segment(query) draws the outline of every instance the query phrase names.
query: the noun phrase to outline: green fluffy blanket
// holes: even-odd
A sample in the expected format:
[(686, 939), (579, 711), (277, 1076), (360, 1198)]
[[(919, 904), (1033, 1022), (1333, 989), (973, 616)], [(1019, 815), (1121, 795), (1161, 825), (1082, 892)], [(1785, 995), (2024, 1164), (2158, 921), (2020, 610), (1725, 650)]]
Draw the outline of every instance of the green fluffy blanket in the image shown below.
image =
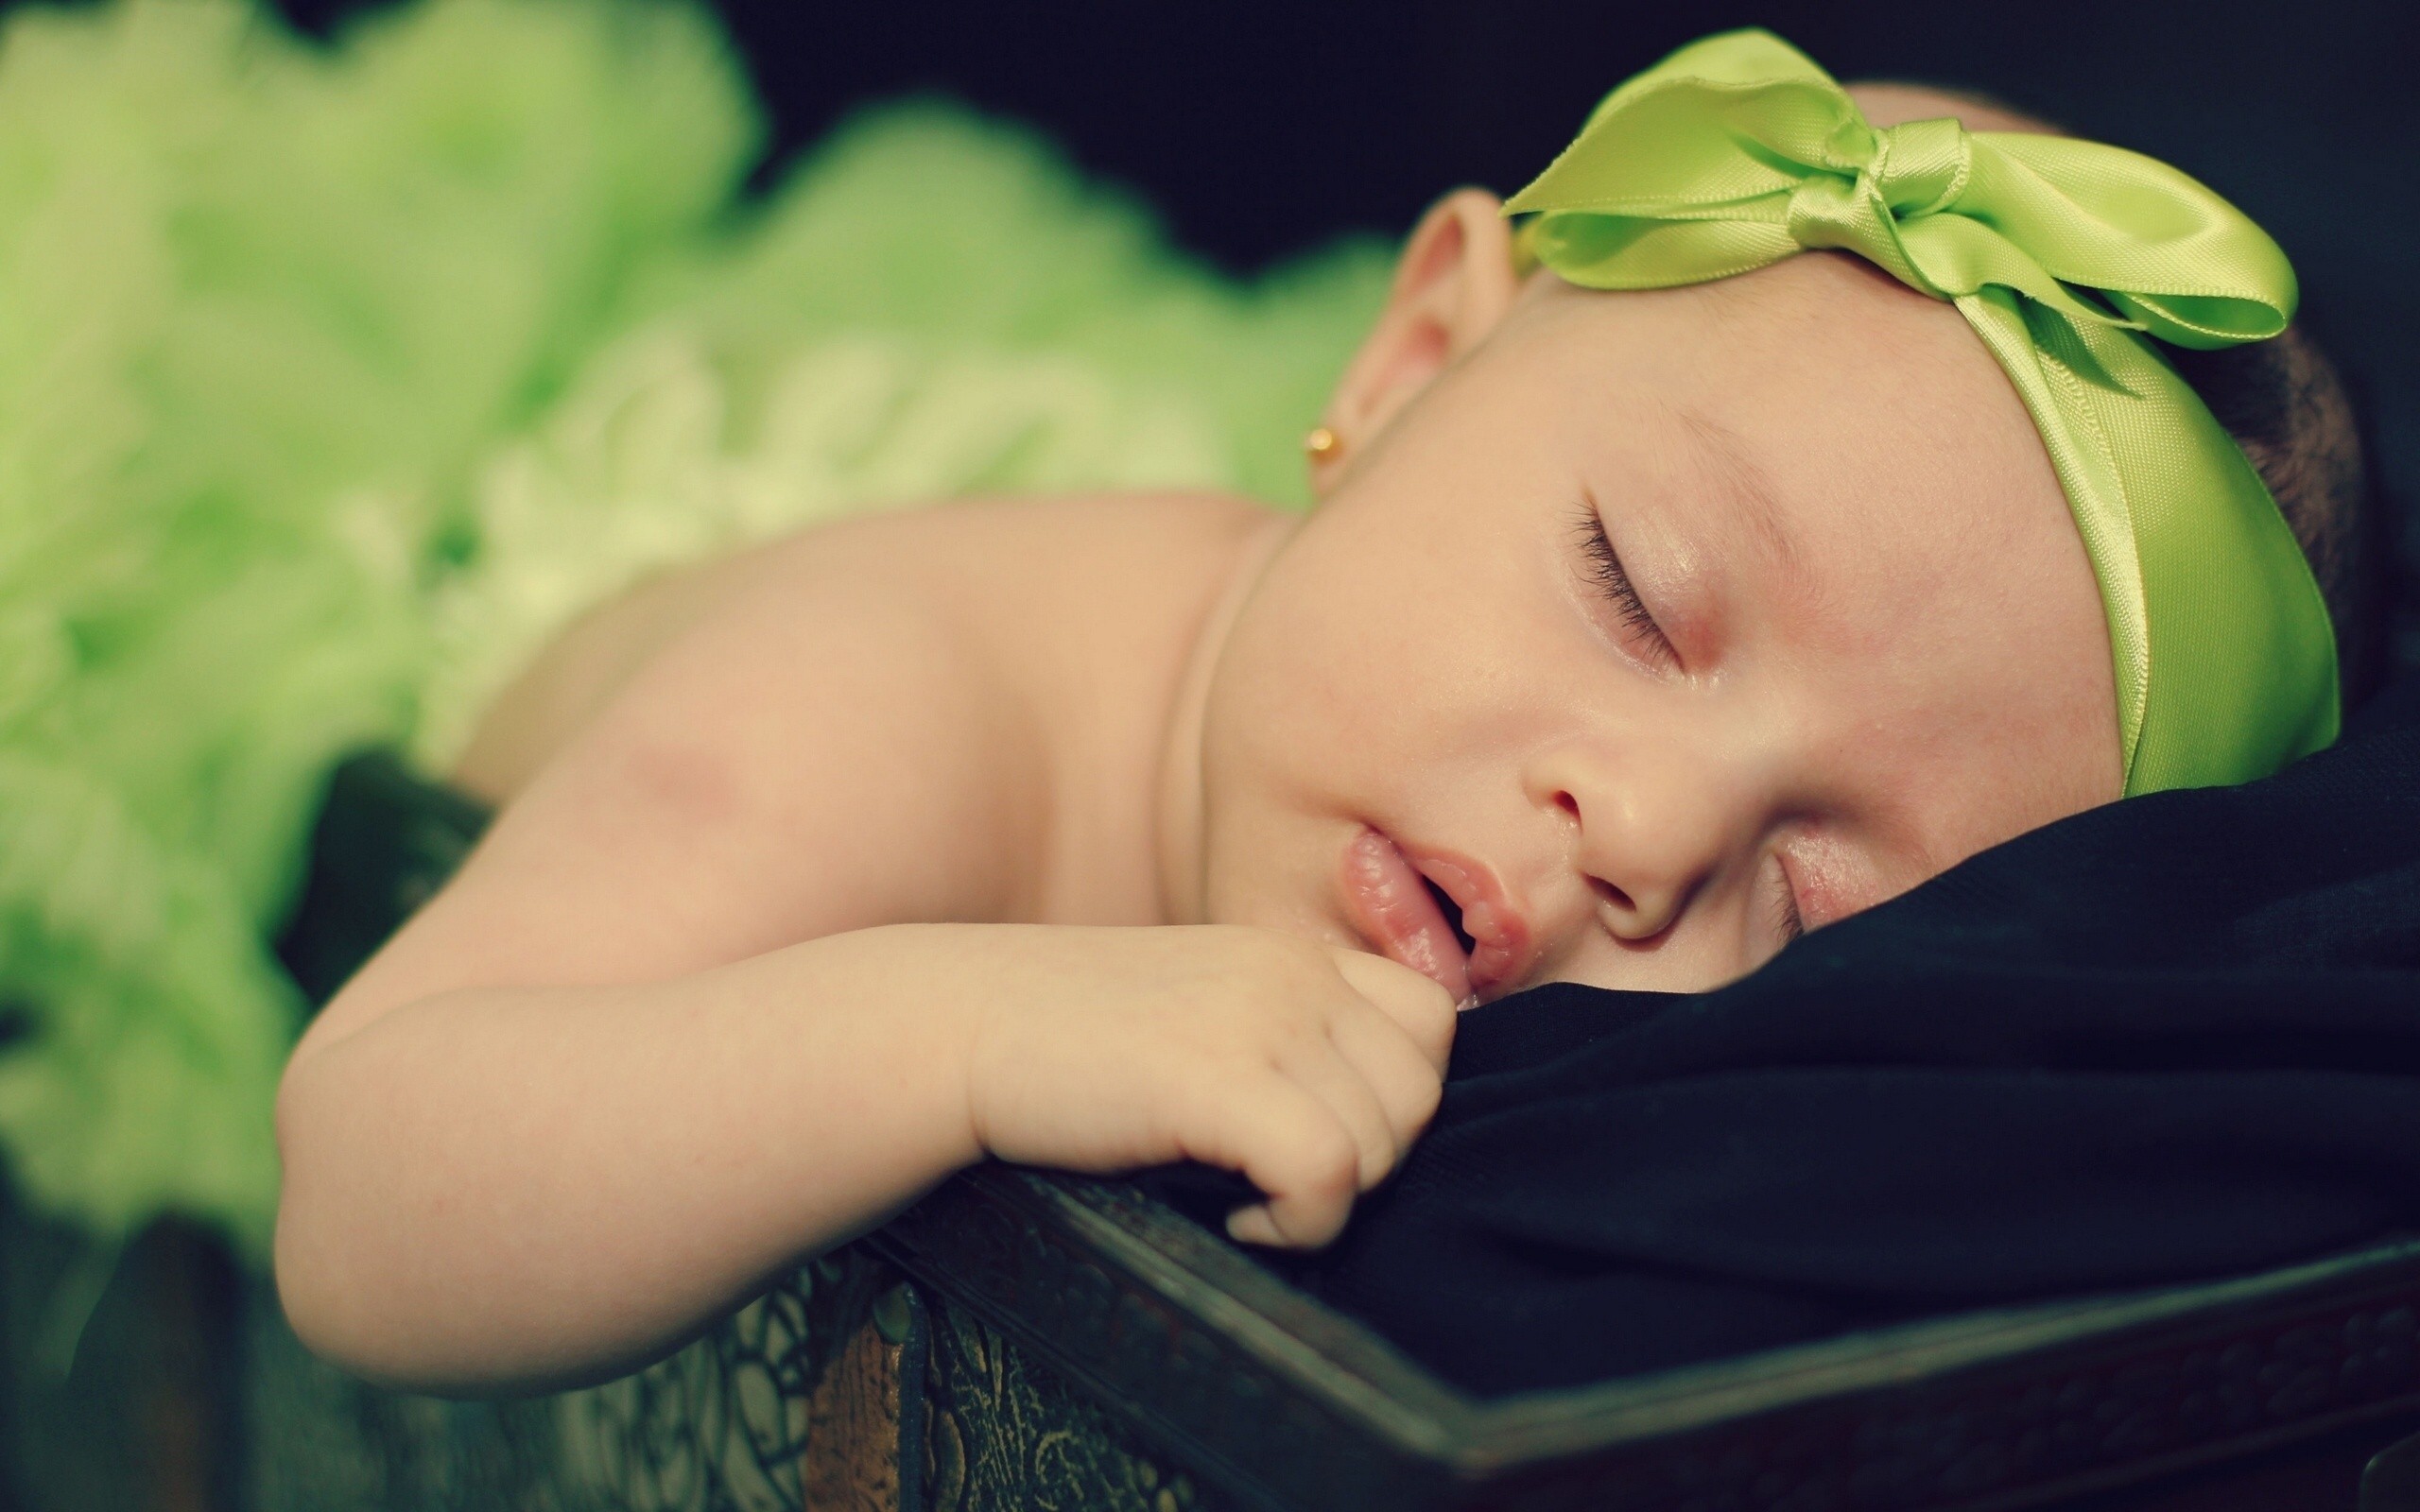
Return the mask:
[(233, 0), (123, 0), (78, 10), (18, 9), (0, 29), (0, 1008), (16, 1033), (0, 1057), (0, 1142), (31, 1197), (107, 1236), (171, 1209), (218, 1221), (257, 1247), (274, 1211), (270, 1100), (302, 1009), (265, 945), (291, 901), (303, 833), (334, 757), (377, 744), (441, 764), (501, 679), (565, 617), (648, 570), (840, 513), (971, 491), (1189, 483), (1298, 498), (1296, 440), (1384, 285), (1376, 251), (1349, 246), (1243, 286), (1176, 255), (1132, 202), (1085, 182), (1029, 135), (934, 104), (888, 109), (843, 129), (760, 203), (739, 195), (760, 136), (756, 112), (718, 35), (693, 10), (638, 0), (422, 0), (320, 47)]

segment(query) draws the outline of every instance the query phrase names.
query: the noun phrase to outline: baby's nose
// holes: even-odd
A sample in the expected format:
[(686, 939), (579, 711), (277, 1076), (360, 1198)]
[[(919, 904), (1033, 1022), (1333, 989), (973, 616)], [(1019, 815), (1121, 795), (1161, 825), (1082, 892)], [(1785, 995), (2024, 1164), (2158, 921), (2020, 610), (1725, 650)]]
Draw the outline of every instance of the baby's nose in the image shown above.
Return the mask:
[(1719, 868), (1737, 829), (1716, 775), (1671, 757), (1616, 760), (1574, 747), (1542, 759), (1532, 768), (1529, 784), (1532, 801), (1554, 809), (1567, 827), (1572, 860), (1596, 893), (1597, 911), (1617, 938), (1642, 942), (1662, 934), (1679, 919), (1709, 876)]

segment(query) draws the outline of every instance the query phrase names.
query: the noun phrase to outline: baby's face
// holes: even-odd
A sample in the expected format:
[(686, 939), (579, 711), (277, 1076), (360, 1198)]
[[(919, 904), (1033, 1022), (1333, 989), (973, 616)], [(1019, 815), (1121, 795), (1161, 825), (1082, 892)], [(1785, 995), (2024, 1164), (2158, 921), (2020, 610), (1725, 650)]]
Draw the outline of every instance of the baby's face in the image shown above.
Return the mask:
[(1211, 919), (1286, 928), (1379, 951), (1483, 999), (1547, 980), (1700, 990), (1753, 970), (1791, 937), (1891, 897), (1986, 846), (2119, 795), (2120, 766), (2109, 645), (2098, 587), (2038, 436), (2007, 381), (1957, 313), (1842, 255), (1813, 253), (1741, 278), (1658, 293), (1601, 294), (1532, 278), (1492, 329), (1362, 438), (1321, 505), (1264, 569), (1221, 647), (1204, 710), (1199, 913)]

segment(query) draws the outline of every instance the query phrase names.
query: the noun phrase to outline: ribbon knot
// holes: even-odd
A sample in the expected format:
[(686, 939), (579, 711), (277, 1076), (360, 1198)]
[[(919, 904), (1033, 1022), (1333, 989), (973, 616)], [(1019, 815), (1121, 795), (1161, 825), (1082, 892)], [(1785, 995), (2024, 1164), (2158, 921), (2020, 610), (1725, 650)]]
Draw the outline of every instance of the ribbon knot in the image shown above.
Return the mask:
[(1903, 221), (1927, 215), (1951, 207), (1968, 181), (1973, 167), (1968, 134), (1958, 120), (1946, 117), (1909, 122), (1876, 131), (1875, 156), (1868, 170), (1878, 192), (1895, 218)]
[(2118, 147), (2044, 133), (1968, 132), (1947, 117), (1875, 129), (1835, 79), (1779, 38), (1751, 29), (1695, 43), (1613, 91), (1563, 154), (1504, 208), (1537, 217), (1522, 230), (1524, 247), (1568, 283), (1601, 289), (1656, 289), (1730, 277), (1818, 247), (1855, 251), (1924, 294), (1953, 302), (2008, 374), (2036, 424), (2071, 507), (2108, 610), (2128, 793), (2251, 779), (2333, 740), (2339, 717), (2333, 633), (2311, 571), (2256, 472), (2195, 395), (2143, 338), (2204, 349), (2266, 338), (2285, 330), (2297, 298), (2292, 269), (2273, 241), (2226, 200), (2171, 166)]
[(1939, 117), (1881, 129), (1835, 132), (1824, 154), (1825, 171), (1812, 171), (1788, 191), (1782, 226), (1791, 241), (1801, 249), (1840, 249), (1857, 252), (1924, 292), (1944, 299), (1973, 290), (1945, 288), (1927, 274), (1910, 253), (1901, 232), (1908, 224), (1949, 208), (1965, 186), (1973, 165), (1967, 134), (1957, 120)]
[(1780, 225), (1798, 247), (1841, 247), (1891, 272), (1901, 283), (1943, 301), (1976, 292), (1970, 288), (1949, 288), (1928, 273), (1907, 246), (1906, 226), (1951, 207), (1964, 190), (1974, 163), (1963, 126), (1944, 116), (1937, 121), (1911, 121), (1865, 133), (1862, 152), (1849, 152), (1850, 163), (1834, 155), (1833, 172), (1811, 172), (1791, 190)]
[(1807, 249), (1839, 249), (1857, 252), (1919, 287), (1926, 286), (1900, 246), (1896, 223), (1871, 176), (1861, 172), (1852, 178), (1822, 173), (1810, 175), (1788, 192), (1781, 226), (1795, 247)]

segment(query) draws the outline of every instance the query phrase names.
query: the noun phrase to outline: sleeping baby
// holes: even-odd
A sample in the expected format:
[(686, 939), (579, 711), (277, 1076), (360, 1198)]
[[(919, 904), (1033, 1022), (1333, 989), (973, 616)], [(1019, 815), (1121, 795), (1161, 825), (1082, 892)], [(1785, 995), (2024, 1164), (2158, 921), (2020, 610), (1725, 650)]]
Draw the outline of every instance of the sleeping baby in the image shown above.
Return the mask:
[(953, 1171), (988, 1158), (1103, 1173), (1192, 1160), (1240, 1172), (1262, 1195), (1228, 1220), (1243, 1242), (1322, 1245), (1434, 1112), (1458, 1011), (1547, 981), (1699, 991), (2025, 830), (2138, 792), (2252, 780), (2326, 744), (2376, 661), (2360, 468), (2340, 387), (2291, 318), (2294, 282), (2274, 243), (2207, 189), (2151, 159), (2054, 134), (1990, 105), (1905, 86), (1841, 87), (1775, 38), (1740, 32), (1690, 46), (1610, 95), (1571, 147), (1510, 206), (1477, 189), (1448, 195), (1410, 234), (1389, 299), (1307, 443), (1319, 505), (1305, 518), (1206, 495), (966, 502), (831, 526), (655, 581), (590, 615), (542, 656), (493, 709), (456, 776), (501, 813), (459, 874), (336, 997), (293, 1055), (277, 1108), (285, 1172), (276, 1273), (291, 1321), (310, 1345), (361, 1374), (437, 1390), (533, 1389), (608, 1377), (664, 1353), (785, 1268), (879, 1224)]

